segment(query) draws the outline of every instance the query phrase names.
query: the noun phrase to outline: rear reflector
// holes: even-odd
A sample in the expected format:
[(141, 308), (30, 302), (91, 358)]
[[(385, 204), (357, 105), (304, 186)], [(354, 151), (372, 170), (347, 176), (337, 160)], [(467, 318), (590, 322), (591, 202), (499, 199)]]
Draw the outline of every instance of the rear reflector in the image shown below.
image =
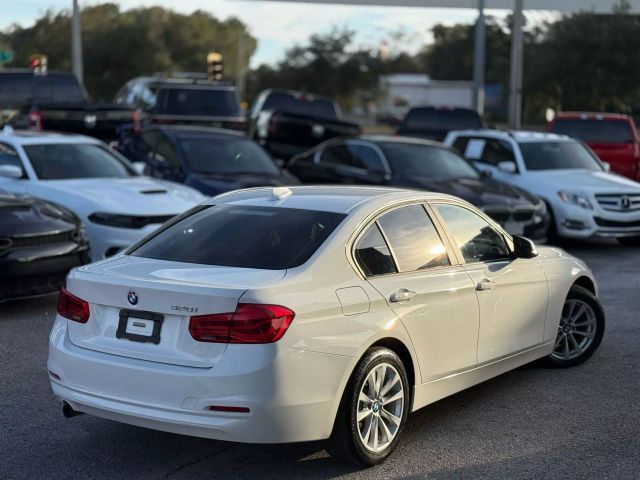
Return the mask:
[(64, 288), (61, 288), (57, 306), (57, 313), (67, 319), (81, 323), (86, 323), (88, 320), (90, 315), (89, 308), (89, 304), (85, 301), (73, 295)]
[(194, 316), (190, 318), (189, 330), (193, 338), (198, 341), (217, 343), (253, 344), (272, 343), (278, 341), (284, 334), (294, 318), (295, 313), (286, 307), (275, 305), (251, 304), (238, 304), (235, 312), (209, 315)]
[(206, 408), (210, 411), (224, 412), (235, 413), (250, 413), (250, 409), (247, 407), (225, 406), (209, 406)]

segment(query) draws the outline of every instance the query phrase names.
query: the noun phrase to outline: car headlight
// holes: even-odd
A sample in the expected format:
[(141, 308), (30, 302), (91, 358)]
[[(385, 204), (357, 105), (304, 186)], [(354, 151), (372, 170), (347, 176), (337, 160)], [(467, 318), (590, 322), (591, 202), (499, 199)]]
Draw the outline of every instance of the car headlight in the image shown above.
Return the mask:
[(585, 194), (561, 191), (558, 194), (558, 195), (562, 201), (578, 206), (585, 209), (592, 210), (593, 206), (588, 198)]
[(99, 212), (91, 214), (88, 218), (93, 223), (111, 227), (131, 229), (140, 229), (148, 225), (155, 224), (162, 224), (171, 219), (175, 215), (147, 216), (135, 216), (119, 214), (114, 214)]

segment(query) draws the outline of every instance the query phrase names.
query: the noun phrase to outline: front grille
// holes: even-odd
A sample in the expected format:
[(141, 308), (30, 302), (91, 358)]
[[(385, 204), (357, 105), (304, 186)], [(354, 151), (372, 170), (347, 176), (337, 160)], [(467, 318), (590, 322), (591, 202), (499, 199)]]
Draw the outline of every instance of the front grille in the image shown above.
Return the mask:
[(627, 228), (640, 227), (640, 220), (636, 221), (619, 221), (603, 219), (598, 217), (594, 217), (595, 222), (599, 226), (605, 227), (622, 228)]
[(15, 248), (39, 246), (55, 244), (67, 242), (72, 242), (77, 241), (77, 231), (68, 231), (60, 233), (44, 235), (17, 237), (10, 238), (11, 246)]
[(534, 210), (532, 209), (518, 209), (513, 212), (513, 220), (517, 222), (525, 222), (529, 221), (533, 218), (534, 214)]
[(485, 213), (499, 224), (503, 224), (507, 222), (511, 216), (511, 212), (509, 209), (499, 208), (488, 208), (483, 210)]
[(596, 199), (601, 207), (605, 210), (620, 212), (631, 212), (640, 210), (640, 193), (635, 193), (621, 194), (617, 193), (615, 194), (597, 194)]

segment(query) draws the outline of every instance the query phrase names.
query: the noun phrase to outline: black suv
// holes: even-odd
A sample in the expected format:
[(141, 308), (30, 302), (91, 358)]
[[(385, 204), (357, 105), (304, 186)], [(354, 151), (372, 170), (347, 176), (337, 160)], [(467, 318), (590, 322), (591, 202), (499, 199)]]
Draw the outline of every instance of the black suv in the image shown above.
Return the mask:
[(142, 110), (145, 114), (145, 120), (149, 123), (194, 125), (241, 130), (245, 129), (246, 121), (241, 111), (234, 86), (226, 82), (206, 80), (206, 75), (192, 74), (184, 74), (173, 77), (156, 76), (138, 77), (128, 81), (119, 91), (114, 99), (116, 103), (128, 105)]

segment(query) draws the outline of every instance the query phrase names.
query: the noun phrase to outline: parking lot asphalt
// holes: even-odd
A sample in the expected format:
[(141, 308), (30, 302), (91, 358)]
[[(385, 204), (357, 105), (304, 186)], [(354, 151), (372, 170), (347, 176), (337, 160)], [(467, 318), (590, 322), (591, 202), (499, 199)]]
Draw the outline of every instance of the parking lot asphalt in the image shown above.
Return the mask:
[(236, 478), (350, 478), (457, 479), (461, 478), (528, 479), (640, 478), (640, 248), (620, 247), (614, 243), (572, 244), (566, 249), (586, 261), (596, 274), (607, 318), (607, 329), (599, 351), (586, 364), (569, 370), (552, 370), (534, 363), (441, 401), (411, 415), (399, 447), (387, 462), (363, 472), (335, 461), (324, 452), (321, 443), (285, 445), (244, 445), (194, 438), (129, 426), (85, 415), (65, 420), (61, 407), (50, 391), (46, 370), (47, 340), (55, 308), (55, 297), (0, 304), (0, 479), (107, 479), (138, 478), (147, 479)]

